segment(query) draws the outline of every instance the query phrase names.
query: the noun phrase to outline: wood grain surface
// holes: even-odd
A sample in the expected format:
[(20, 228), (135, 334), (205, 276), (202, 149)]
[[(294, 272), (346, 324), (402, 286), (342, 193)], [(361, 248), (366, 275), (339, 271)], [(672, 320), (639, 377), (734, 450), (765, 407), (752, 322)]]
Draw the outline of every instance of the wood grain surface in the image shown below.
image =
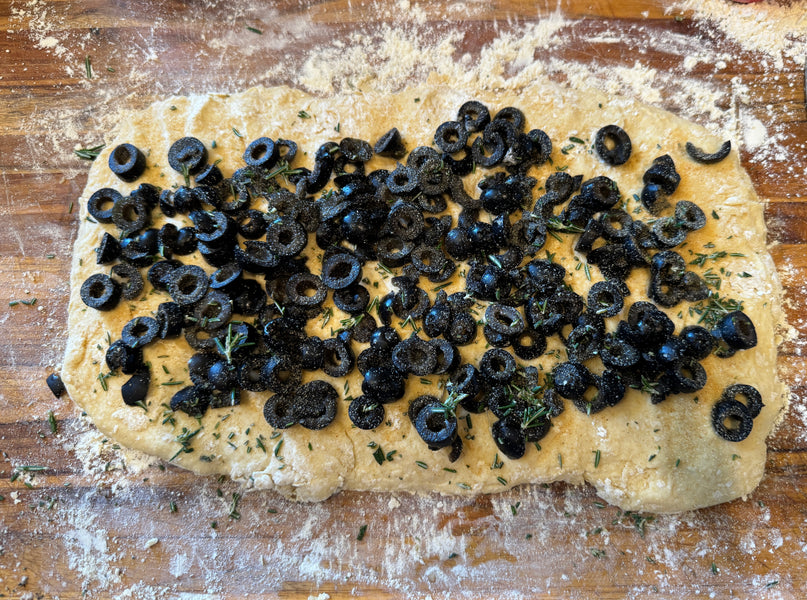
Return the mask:
[[(309, 598), (489, 597), (582, 598), (807, 598), (807, 448), (804, 422), (806, 311), (802, 300), (807, 280), (807, 206), (803, 202), (807, 130), (803, 69), (787, 58), (781, 70), (715, 31), (710, 35), (686, 13), (665, 11), (665, 2), (607, 0), (455, 2), (391, 3), (344, 0), (264, 3), (97, 0), (1, 0), (0, 9), (0, 598)], [(101, 144), (109, 119), (120, 107), (135, 108), (172, 93), (240, 90), (250, 85), (292, 83), (311, 49), (358, 32), (377, 36), (386, 22), (406, 22), (408, 12), (416, 15), (406, 27), (435, 39), (460, 30), (455, 52), (474, 55), (500, 34), (562, 14), (567, 42), (536, 52), (535, 61), (556, 59), (604, 68), (633, 67), (635, 63), (708, 84), (725, 93), (724, 111), (736, 110), (732, 94), (739, 82), (746, 87), (743, 111), (777, 134), (783, 158), (760, 161), (746, 149), (742, 156), (758, 194), (769, 202), (766, 213), (775, 258), (787, 295), (787, 314), (798, 336), (783, 345), (779, 364), (797, 405), (770, 441), (766, 478), (751, 498), (679, 516), (625, 514), (600, 502), (590, 489), (560, 485), (522, 489), (474, 500), (342, 493), (320, 505), (294, 505), (273, 494), (244, 494), (231, 482), (198, 478), (168, 465), (147, 462), (100, 439), (68, 399), (53, 399), (43, 380), (59, 366), (64, 346), (70, 253), (77, 226), (74, 201), (82, 191), (89, 165), (74, 156), (73, 148)], [(651, 41), (662, 34), (694, 39), (732, 56), (723, 70), (704, 63), (682, 69), (683, 56)], [(656, 104), (675, 111), (675, 96), (662, 96)]]

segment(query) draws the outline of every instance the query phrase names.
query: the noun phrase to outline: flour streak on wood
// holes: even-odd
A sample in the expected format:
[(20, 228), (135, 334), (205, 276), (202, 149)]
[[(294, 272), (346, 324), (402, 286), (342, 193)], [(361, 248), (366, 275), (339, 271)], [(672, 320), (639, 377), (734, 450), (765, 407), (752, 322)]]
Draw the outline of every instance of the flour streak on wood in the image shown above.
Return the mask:
[[(765, 161), (755, 152), (742, 155), (759, 195), (771, 201), (766, 214), (774, 239), (784, 242), (773, 251), (788, 294), (788, 317), (799, 335), (786, 344), (779, 364), (794, 389), (795, 406), (770, 445), (767, 477), (750, 499), (678, 517), (649, 519), (602, 506), (591, 491), (552, 485), (473, 500), (340, 494), (323, 505), (291, 505), (277, 497), (246, 494), (236, 503), (241, 519), (232, 518), (233, 494), (239, 491), (231, 483), (199, 479), (170, 466), (163, 470), (100, 439), (79, 416), (69, 401), (52, 399), (43, 378), (59, 365), (64, 335), (69, 249), (77, 224), (74, 202), (86, 181), (73, 149), (101, 144), (119, 105), (135, 108), (176, 92), (231, 91), (259, 83), (295, 83), (318, 48), (361, 41), (352, 32), (426, 51), (436, 32), (444, 38), (452, 31), (456, 57), (465, 70), (479, 58), (479, 45), (537, 18), (547, 23), (557, 4), (503, 0), (491, 3), (278, 2), (272, 9), (257, 8), (251, 1), (205, 2), (191, 6), (172, 0), (146, 8), (96, 2), (46, 3), (44, 0), (2, 2), (1, 18), (5, 61), (0, 85), (0, 218), (10, 235), (0, 234), (0, 592), (11, 598), (54, 596), (151, 598), (189, 593), (231, 598), (252, 592), (256, 598), (317, 596), (346, 599), (354, 588), (371, 597), (515, 596), (526, 589), (533, 597), (695, 597), (725, 590), (744, 598), (803, 597), (806, 589), (800, 509), (807, 502), (804, 356), (807, 309), (802, 301), (807, 273), (801, 180), (807, 167), (803, 69), (786, 56), (782, 69), (759, 67), (763, 58), (739, 50), (719, 32), (705, 36), (703, 25), (665, 12), (663, 2), (563, 1), (564, 18), (604, 17), (568, 23), (544, 39), (534, 56), (556, 80), (588, 74), (594, 83), (618, 83), (632, 93), (670, 82), (661, 102), (682, 106), (694, 96), (671, 85), (686, 80), (690, 90), (711, 90), (724, 95), (719, 108), (758, 118), (772, 138)], [(717, 60), (683, 67), (681, 55), (712, 52)], [(678, 51), (659, 48), (652, 40), (680, 43)], [(85, 57), (91, 56), (93, 79), (86, 79)], [(630, 82), (640, 75), (650, 78), (633, 91)], [(15, 471), (20, 466), (46, 466), (46, 471)], [(52, 410), (59, 425), (53, 434), (47, 417)], [(35, 305), (7, 304), (37, 298)]]

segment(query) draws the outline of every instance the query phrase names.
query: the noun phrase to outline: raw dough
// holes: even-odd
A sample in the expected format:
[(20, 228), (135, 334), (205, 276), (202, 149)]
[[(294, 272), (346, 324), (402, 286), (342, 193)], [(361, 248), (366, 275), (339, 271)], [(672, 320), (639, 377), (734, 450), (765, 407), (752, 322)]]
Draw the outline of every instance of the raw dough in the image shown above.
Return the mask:
[[(224, 473), (255, 488), (274, 489), (297, 500), (321, 500), (341, 489), (477, 494), (500, 491), (521, 484), (561, 480), (594, 485), (601, 497), (625, 510), (678, 511), (717, 504), (751, 493), (762, 477), (766, 455), (766, 439), (785, 408), (786, 388), (776, 378), (777, 332), (781, 324), (780, 285), (766, 245), (763, 208), (733, 149), (728, 159), (714, 165), (698, 165), (685, 154), (686, 140), (712, 152), (723, 141), (671, 114), (632, 101), (590, 93), (580, 95), (543, 81), (519, 90), (459, 90), (437, 79), (391, 96), (358, 92), (320, 99), (289, 88), (254, 88), (240, 94), (172, 97), (122, 119), (92, 168), (81, 200), (81, 224), (74, 251), (69, 312), (69, 338), (62, 376), (72, 399), (86, 411), (100, 430), (119, 442), (203, 474)], [(117, 235), (114, 225), (97, 225), (86, 220), (86, 200), (95, 189), (111, 186), (125, 195), (144, 180), (164, 188), (184, 182), (167, 164), (167, 150), (181, 136), (196, 136), (209, 147), (209, 163), (218, 160), (226, 177), (243, 164), (241, 157), (248, 142), (261, 136), (296, 140), (302, 153), (295, 165), (312, 166), (314, 152), (323, 141), (355, 136), (373, 143), (394, 125), (401, 130), (408, 150), (431, 143), (438, 124), (455, 118), (458, 107), (470, 98), (484, 102), (492, 111), (511, 105), (525, 111), (528, 129), (542, 128), (554, 143), (552, 163), (530, 171), (542, 183), (558, 167), (568, 165), (568, 173), (615, 178), (631, 210), (639, 205), (630, 197), (642, 189), (642, 174), (656, 156), (671, 155), (683, 180), (672, 200), (694, 200), (707, 214), (707, 227), (689, 236), (687, 247), (695, 252), (725, 251), (744, 254), (703, 265), (733, 273), (723, 277), (720, 295), (742, 300), (757, 329), (759, 344), (726, 360), (710, 356), (702, 362), (710, 377), (705, 389), (652, 405), (646, 394), (630, 388), (621, 404), (589, 417), (568, 403), (537, 450), (531, 443), (521, 460), (509, 460), (499, 452), (490, 434), (491, 413), (471, 416), (472, 430), (461, 417), (459, 433), (467, 439), (460, 460), (450, 463), (447, 450), (431, 452), (405, 417), (408, 400), (387, 405), (387, 423), (370, 432), (352, 427), (341, 399), (335, 423), (317, 433), (296, 426), (275, 434), (261, 414), (268, 393), (243, 393), (241, 406), (208, 411), (201, 421), (165, 409), (177, 387), (159, 385), (170, 380), (188, 380), (186, 362), (192, 352), (182, 338), (153, 344), (145, 348), (145, 359), (153, 365), (148, 410), (123, 405), (119, 390), (126, 376), (107, 377), (107, 391), (100, 384), (108, 335), (118, 340), (122, 326), (135, 315), (148, 315), (168, 296), (150, 292), (107, 313), (87, 308), (78, 296), (81, 283), (91, 274), (110, 270), (95, 263), (95, 251), (105, 230)], [(726, 386), (737, 382), (755, 384), (766, 404), (747, 439), (734, 444), (717, 437), (710, 422), (711, 408)], [(590, 149), (597, 129), (612, 122), (626, 129), (633, 141), (633, 155), (623, 167), (609, 167)], [(107, 169), (107, 158), (112, 148), (127, 141), (148, 154), (147, 173), (132, 185), (121, 182)], [(590, 285), (570, 248), (575, 236), (563, 236), (562, 243), (549, 236), (546, 248), (568, 270), (566, 281), (583, 296)], [(648, 270), (634, 269), (624, 311), (608, 323), (624, 318), (631, 303), (646, 298)], [(676, 331), (697, 321), (684, 302), (666, 312), (676, 321)], [(343, 395), (360, 396), (360, 378), (355, 369), (348, 380), (332, 382)], [(412, 375), (407, 381), (407, 400), (434, 389)], [(484, 350), (483, 345), (462, 347), (463, 360), (476, 363)], [(381, 283), (372, 293), (384, 296), (388, 283), (369, 265), (363, 273)], [(306, 250), (312, 271), (318, 273), (317, 248), (312, 240)], [(179, 435), (198, 430), (187, 452), (180, 452)], [(336, 309), (330, 324), (318, 332), (325, 338), (341, 317)], [(392, 458), (379, 464), (373, 455), (379, 447)], [(394, 169), (394, 161), (376, 157), (373, 164)], [(478, 195), (473, 176), (465, 179), (466, 190)], [(311, 319), (309, 333), (316, 334), (323, 319)], [(545, 355), (541, 362), (549, 370), (556, 359)], [(592, 281), (601, 280), (597, 267), (591, 267)], [(570, 136), (586, 140), (585, 144), (569, 143)], [(165, 220), (155, 209), (156, 228)], [(555, 335), (550, 350), (561, 345)]]

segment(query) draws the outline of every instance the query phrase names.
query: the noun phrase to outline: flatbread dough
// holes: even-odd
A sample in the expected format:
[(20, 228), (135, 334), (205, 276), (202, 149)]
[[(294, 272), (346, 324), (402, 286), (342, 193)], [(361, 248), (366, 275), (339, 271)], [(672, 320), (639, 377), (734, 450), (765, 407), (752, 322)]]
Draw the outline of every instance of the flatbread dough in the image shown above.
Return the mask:
[[(787, 390), (776, 378), (777, 332), (781, 324), (780, 285), (766, 245), (763, 208), (733, 149), (727, 159), (713, 166), (696, 163), (684, 152), (687, 140), (710, 151), (722, 142), (700, 127), (652, 107), (591, 92), (581, 95), (542, 81), (518, 90), (461, 90), (434, 79), (426, 85), (390, 95), (357, 91), (320, 99), (289, 88), (254, 88), (239, 94), (168, 98), (122, 119), (93, 166), (81, 201), (81, 224), (74, 250), (69, 311), (69, 337), (62, 376), (70, 395), (109, 438), (203, 474), (226, 474), (255, 488), (272, 489), (297, 500), (320, 501), (341, 489), (472, 494), (495, 492), (525, 483), (561, 481), (593, 484), (604, 499), (626, 510), (677, 511), (718, 504), (750, 493), (762, 478), (766, 455), (765, 440), (784, 410)], [(458, 419), (465, 449), (457, 462), (449, 462), (448, 450), (430, 451), (405, 416), (408, 401), (425, 392), (444, 397), (444, 392), (412, 375), (408, 378), (405, 399), (387, 405), (386, 423), (368, 432), (351, 426), (345, 400), (340, 400), (335, 422), (321, 431), (309, 431), (298, 425), (275, 433), (261, 413), (269, 393), (243, 393), (240, 406), (209, 411), (199, 420), (165, 409), (178, 387), (162, 383), (188, 379), (186, 362), (193, 352), (182, 338), (150, 344), (144, 351), (153, 373), (147, 410), (123, 404), (120, 389), (128, 376), (107, 376), (104, 390), (98, 376), (109, 371), (103, 361), (109, 338), (118, 340), (123, 325), (136, 315), (150, 315), (168, 295), (146, 291), (141, 298), (104, 313), (85, 307), (78, 294), (82, 282), (93, 273), (109, 273), (109, 267), (96, 264), (94, 251), (105, 231), (119, 235), (114, 225), (98, 225), (87, 220), (86, 201), (95, 189), (111, 186), (125, 195), (144, 181), (164, 188), (183, 183), (182, 175), (168, 167), (167, 150), (178, 137), (195, 136), (204, 142), (226, 176), (244, 164), (241, 157), (248, 143), (259, 136), (292, 139), (301, 146), (295, 166), (312, 167), (314, 151), (325, 141), (351, 136), (374, 142), (393, 126), (401, 130), (408, 150), (431, 143), (438, 124), (455, 118), (460, 104), (471, 99), (482, 101), (494, 112), (511, 104), (526, 113), (528, 129), (542, 128), (553, 140), (552, 162), (529, 171), (541, 184), (559, 167), (588, 178), (603, 174), (616, 181), (631, 210), (641, 205), (631, 197), (642, 190), (642, 174), (659, 155), (670, 154), (683, 180), (671, 200), (694, 200), (707, 214), (707, 227), (690, 235), (682, 254), (690, 263), (691, 252), (736, 254), (687, 268), (703, 273), (707, 268), (722, 272), (721, 296), (742, 300), (757, 329), (759, 345), (725, 360), (711, 355), (702, 362), (709, 376), (706, 386), (697, 393), (674, 396), (656, 406), (639, 390), (629, 389), (622, 403), (590, 416), (576, 410), (569, 401), (538, 448), (529, 443), (525, 457), (510, 461), (499, 451), (489, 432), (495, 418), (489, 412)], [(734, 444), (717, 436), (711, 424), (711, 409), (727, 385), (749, 382), (760, 391), (765, 405), (746, 440)], [(634, 151), (625, 166), (609, 167), (591, 149), (597, 129), (613, 122), (630, 134)], [(546, 248), (567, 271), (566, 281), (580, 295), (603, 276), (592, 265), (590, 282), (571, 248), (576, 237), (564, 235), (561, 242), (548, 235)], [(149, 156), (145, 175), (132, 185), (119, 181), (107, 167), (108, 154), (117, 144), (129, 142)], [(648, 269), (634, 269), (628, 282), (631, 292), (620, 315), (606, 320), (612, 329), (632, 303), (646, 298)], [(316, 377), (331, 381), (343, 397), (361, 395), (361, 377), (355, 369), (347, 380), (333, 380), (321, 372), (304, 372), (304, 382)], [(676, 324), (676, 332), (697, 320), (684, 303), (666, 311)], [(309, 334), (331, 337), (330, 329), (344, 316), (335, 308), (331, 322), (322, 328), (323, 318), (309, 321)], [(373, 295), (383, 296), (391, 286), (370, 264), (363, 271), (378, 287), (368, 286)], [(464, 362), (477, 363), (485, 349), (481, 327), (476, 345), (461, 347)], [(312, 239), (306, 251), (312, 272), (319, 273), (318, 249)], [(466, 190), (475, 195), (483, 169), (465, 179)], [(376, 157), (370, 167), (394, 168), (393, 160)], [(546, 370), (559, 360), (550, 354), (539, 361)], [(193, 433), (187, 452), (181, 452), (183, 434)], [(167, 220), (155, 209), (155, 228)], [(455, 280), (447, 292), (462, 290), (462, 281)], [(549, 350), (563, 347), (555, 335)], [(367, 345), (353, 342), (356, 355)], [(172, 220), (189, 226), (186, 216)], [(378, 462), (378, 448), (386, 458)]]

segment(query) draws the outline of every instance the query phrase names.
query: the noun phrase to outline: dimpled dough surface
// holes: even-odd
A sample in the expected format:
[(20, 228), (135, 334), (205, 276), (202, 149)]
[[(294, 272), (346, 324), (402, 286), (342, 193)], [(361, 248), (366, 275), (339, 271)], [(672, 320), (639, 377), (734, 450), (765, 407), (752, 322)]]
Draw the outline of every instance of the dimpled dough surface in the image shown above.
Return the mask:
[[(686, 140), (713, 152), (723, 141), (674, 115), (627, 100), (591, 93), (580, 95), (547, 83), (537, 83), (527, 89), (490, 91), (459, 90), (433, 79), (427, 85), (392, 95), (355, 92), (320, 99), (290, 88), (255, 88), (236, 95), (209, 95), (170, 98), (122, 119), (93, 166), (81, 200), (81, 220), (72, 266), (68, 345), (62, 375), (70, 395), (109, 438), (203, 474), (226, 474), (255, 488), (274, 489), (291, 499), (319, 501), (342, 489), (476, 494), (500, 491), (520, 484), (560, 480), (592, 483), (603, 498), (626, 510), (679, 511), (712, 505), (749, 494), (763, 477), (767, 437), (785, 409), (786, 391), (775, 376), (778, 332), (781, 328), (780, 287), (766, 244), (763, 208), (733, 149), (727, 159), (713, 165), (697, 164), (684, 153)], [(178, 137), (197, 136), (209, 149), (209, 162), (218, 161), (225, 177), (243, 165), (242, 154), (249, 141), (261, 136), (295, 140), (301, 148), (294, 166), (312, 167), (315, 150), (326, 141), (355, 136), (373, 143), (393, 126), (401, 130), (407, 149), (431, 144), (438, 124), (455, 119), (459, 105), (470, 99), (481, 100), (494, 112), (510, 104), (525, 112), (528, 129), (541, 128), (553, 139), (552, 161), (529, 171), (538, 181), (533, 197), (556, 167), (568, 165), (568, 173), (589, 178), (602, 174), (616, 180), (630, 212), (638, 205), (631, 197), (642, 190), (642, 175), (656, 157), (666, 153), (673, 158), (682, 179), (671, 200), (694, 200), (708, 216), (705, 229), (689, 234), (686, 249), (677, 249), (689, 263), (693, 256), (685, 251), (742, 253), (703, 266), (751, 275), (723, 277), (720, 295), (742, 300), (757, 329), (759, 345), (725, 360), (712, 355), (701, 362), (709, 375), (706, 387), (694, 394), (675, 395), (655, 406), (643, 392), (629, 388), (622, 403), (589, 417), (568, 402), (538, 449), (530, 443), (523, 458), (509, 461), (498, 449), (489, 432), (494, 419), (490, 412), (472, 415), (470, 432), (461, 410), (459, 434), (466, 439), (461, 457), (451, 464), (447, 450), (429, 451), (405, 415), (409, 400), (425, 392), (444, 397), (434, 375), (431, 388), (414, 375), (407, 379), (405, 399), (387, 405), (386, 422), (371, 432), (352, 427), (345, 400), (340, 399), (335, 422), (321, 431), (310, 431), (298, 425), (274, 434), (261, 412), (270, 393), (243, 392), (240, 406), (209, 410), (200, 421), (178, 412), (165, 422), (165, 407), (179, 387), (160, 383), (188, 379), (186, 362), (193, 352), (182, 338), (156, 342), (143, 349), (152, 374), (147, 410), (122, 403), (120, 389), (128, 376), (107, 377), (107, 391), (100, 385), (108, 334), (115, 340), (126, 322), (137, 315), (152, 315), (159, 303), (170, 300), (166, 293), (149, 293), (149, 283), (141, 298), (120, 303), (113, 311), (101, 312), (85, 307), (78, 292), (83, 281), (93, 273), (109, 273), (109, 266), (96, 265), (94, 250), (105, 231), (119, 235), (114, 225), (98, 225), (87, 221), (86, 201), (97, 188), (112, 187), (125, 195), (144, 181), (166, 188), (184, 181), (167, 164), (167, 150)], [(748, 438), (738, 444), (722, 440), (711, 427), (711, 409), (725, 387), (738, 382), (757, 386), (765, 404)], [(633, 141), (633, 154), (625, 166), (609, 167), (590, 149), (597, 129), (612, 122), (625, 129)], [(564, 234), (560, 243), (550, 235), (545, 247), (567, 271), (565, 282), (584, 297), (591, 284), (603, 278), (594, 265), (588, 281), (571, 248), (577, 236)], [(118, 180), (107, 167), (108, 154), (118, 143), (132, 143), (148, 155), (146, 173), (132, 185)], [(631, 292), (620, 315), (606, 320), (611, 331), (633, 302), (646, 299), (649, 269), (634, 269), (628, 281)], [(355, 368), (347, 380), (334, 380), (320, 372), (304, 371), (304, 382), (317, 377), (330, 381), (343, 397), (361, 395), (361, 378)], [(373, 297), (393, 288), (370, 263), (363, 268)], [(679, 329), (698, 320), (684, 302), (666, 311)], [(337, 311), (324, 329), (320, 317), (309, 320), (308, 334), (331, 338), (330, 328), (347, 316)], [(475, 345), (461, 347), (463, 362), (478, 363), (486, 344), (480, 327)], [(311, 271), (319, 275), (319, 250), (312, 237), (305, 251)], [(464, 180), (466, 191), (478, 196), (477, 182), (486, 171), (479, 169)], [(192, 452), (179, 452), (182, 431), (198, 431), (191, 441)], [(375, 157), (368, 168), (394, 168), (394, 160)], [(373, 442), (392, 455), (392, 461), (376, 462)], [(446, 292), (461, 291), (463, 280), (455, 275)], [(548, 371), (558, 359), (544, 355), (538, 362)], [(159, 227), (168, 220), (155, 208), (153, 226)], [(549, 350), (563, 348), (557, 335), (550, 337)], [(585, 140), (586, 144), (569, 144), (570, 135)], [(189, 226), (187, 217), (179, 216), (171, 221)], [(198, 254), (180, 258), (203, 264)], [(433, 284), (420, 283), (434, 299)], [(367, 345), (352, 342), (355, 355)], [(491, 468), (498, 454), (501, 468)], [(304, 109), (311, 118), (297, 117)]]

